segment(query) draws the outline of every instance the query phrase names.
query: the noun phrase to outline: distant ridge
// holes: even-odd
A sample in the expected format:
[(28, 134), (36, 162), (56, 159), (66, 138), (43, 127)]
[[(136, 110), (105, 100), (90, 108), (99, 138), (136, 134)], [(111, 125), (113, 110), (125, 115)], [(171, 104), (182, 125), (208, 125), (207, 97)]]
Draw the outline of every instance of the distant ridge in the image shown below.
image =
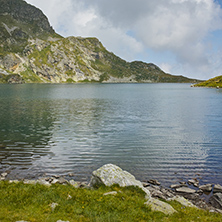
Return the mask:
[(218, 88), (222, 88), (222, 76), (218, 76), (213, 78), (212, 78), (206, 81), (198, 83), (199, 84), (193, 85), (196, 87), (207, 87)]

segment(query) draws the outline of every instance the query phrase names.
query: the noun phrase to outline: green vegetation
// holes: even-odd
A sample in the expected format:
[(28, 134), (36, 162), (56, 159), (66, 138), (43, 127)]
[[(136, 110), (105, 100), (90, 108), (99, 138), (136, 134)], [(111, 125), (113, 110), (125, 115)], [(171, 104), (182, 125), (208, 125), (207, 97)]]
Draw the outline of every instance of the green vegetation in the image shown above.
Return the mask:
[(23, 80), (27, 83), (41, 83), (42, 81), (39, 76), (36, 75), (31, 69), (27, 67), (27, 70), (22, 72), (20, 73), (22, 74), (20, 74)]
[[(53, 222), (60, 220), (73, 222), (80, 221), (95, 221), (99, 222), (112, 221), (130, 222), (137, 221), (141, 222), (150, 221), (176, 221), (174, 222), (183, 221), (183, 222), (190, 221), (222, 221), (222, 215), (193, 208), (184, 207), (178, 203), (171, 201), (171, 205), (179, 212), (172, 215), (165, 215), (159, 212), (152, 212), (148, 207), (144, 205), (145, 199), (144, 200), (145, 194), (141, 189), (133, 187), (121, 188), (117, 186), (109, 187), (101, 187), (97, 190), (83, 189), (78, 189), (74, 188), (70, 185), (52, 185), (50, 188), (43, 185), (26, 185), (22, 183), (15, 184), (11, 184), (2, 181), (0, 184), (0, 221), (5, 222), (26, 220), (24, 221), (37, 222)], [(117, 195), (108, 195), (104, 196), (103, 194), (110, 191), (117, 191)], [(54, 210), (52, 205), (54, 202)]]
[(69, 78), (66, 80), (66, 83), (75, 83), (75, 81), (73, 79)]
[(222, 76), (218, 76), (216, 77), (203, 82), (199, 83), (193, 86), (198, 87), (212, 87), (216, 88), (217, 87), (222, 88)]
[(23, 80), (20, 75), (16, 74), (10, 74), (8, 75), (0, 74), (0, 83), (10, 83), (13, 79), (17, 81), (22, 81)]
[(34, 62), (37, 67), (41, 67), (43, 63), (44, 64), (45, 64), (49, 66), (49, 67), (53, 67), (52, 64), (51, 65), (48, 61), (48, 56), (52, 54), (50, 45), (41, 50), (40, 51), (36, 49), (33, 49), (33, 53), (29, 56), (30, 60), (32, 57), (35, 59), (35, 62)]

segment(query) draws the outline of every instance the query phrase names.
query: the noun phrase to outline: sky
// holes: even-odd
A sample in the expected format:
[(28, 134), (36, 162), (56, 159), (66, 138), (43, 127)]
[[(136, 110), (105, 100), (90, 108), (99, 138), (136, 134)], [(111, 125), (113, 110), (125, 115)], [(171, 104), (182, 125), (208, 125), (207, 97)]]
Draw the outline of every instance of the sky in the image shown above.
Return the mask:
[(175, 75), (183, 75), (187, 77), (205, 80), (222, 74), (222, 0), (46, 0), (27, 0), (27, 2), (41, 9), (48, 18), (50, 23), (57, 33), (65, 37), (71, 36), (96, 37), (102, 42), (106, 49), (114, 53), (118, 56), (127, 61), (141, 61), (149, 63), (153, 63), (160, 67), (165, 72)]

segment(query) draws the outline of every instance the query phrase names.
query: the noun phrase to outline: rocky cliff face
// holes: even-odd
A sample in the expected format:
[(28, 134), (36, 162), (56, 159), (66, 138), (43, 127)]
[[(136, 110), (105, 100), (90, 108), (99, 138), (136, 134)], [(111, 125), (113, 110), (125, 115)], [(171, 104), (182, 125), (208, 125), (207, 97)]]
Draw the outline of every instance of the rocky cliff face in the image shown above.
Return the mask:
[(17, 0), (0, 0), (0, 4), (1, 6), (0, 11), (0, 15), (6, 15), (10, 16), (18, 22), (29, 24), (31, 24), (33, 28), (32, 32), (36, 35), (38, 35), (44, 32), (46, 32), (51, 34), (55, 33), (53, 29), (50, 25), (47, 18), (42, 12), (42, 11), (35, 7), (26, 3), (25, 1)]
[(28, 4), (22, 0), (0, 0), (0, 6), (1, 4), (0, 11), (0, 53), (3, 54), (7, 52), (22, 52), (24, 48), (28, 43), (28, 39), (33, 38), (47, 39), (48, 35), (56, 35), (54, 31), (50, 25), (46, 16), (38, 9)]
[[(18, 80), (20, 82), (49, 82), (54, 83), (69, 82), (89, 82), (93, 81), (108, 82), (194, 82), (196, 81), (180, 76), (175, 76), (164, 73), (160, 68), (153, 64), (149, 64), (141, 62), (135, 62), (129, 63), (116, 56), (112, 53), (107, 51), (98, 39), (94, 38), (90, 38), (72, 37), (64, 38), (55, 33), (44, 14), (38, 9), (22, 0), (0, 0), (0, 69), (0, 82), (9, 82), (9, 79)], [(13, 79), (12, 76), (13, 74), (17, 76)], [(11, 74), (6, 77), (5, 73)]]

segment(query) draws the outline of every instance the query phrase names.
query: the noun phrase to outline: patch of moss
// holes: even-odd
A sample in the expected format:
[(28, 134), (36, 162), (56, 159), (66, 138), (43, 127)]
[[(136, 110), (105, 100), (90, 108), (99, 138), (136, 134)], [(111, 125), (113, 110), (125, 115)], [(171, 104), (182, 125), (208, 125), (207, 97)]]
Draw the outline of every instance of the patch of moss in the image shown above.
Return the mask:
[(74, 76), (75, 74), (72, 70), (68, 70), (64, 73), (69, 76)]
[(75, 81), (73, 79), (69, 78), (66, 80), (66, 83), (75, 83)]

